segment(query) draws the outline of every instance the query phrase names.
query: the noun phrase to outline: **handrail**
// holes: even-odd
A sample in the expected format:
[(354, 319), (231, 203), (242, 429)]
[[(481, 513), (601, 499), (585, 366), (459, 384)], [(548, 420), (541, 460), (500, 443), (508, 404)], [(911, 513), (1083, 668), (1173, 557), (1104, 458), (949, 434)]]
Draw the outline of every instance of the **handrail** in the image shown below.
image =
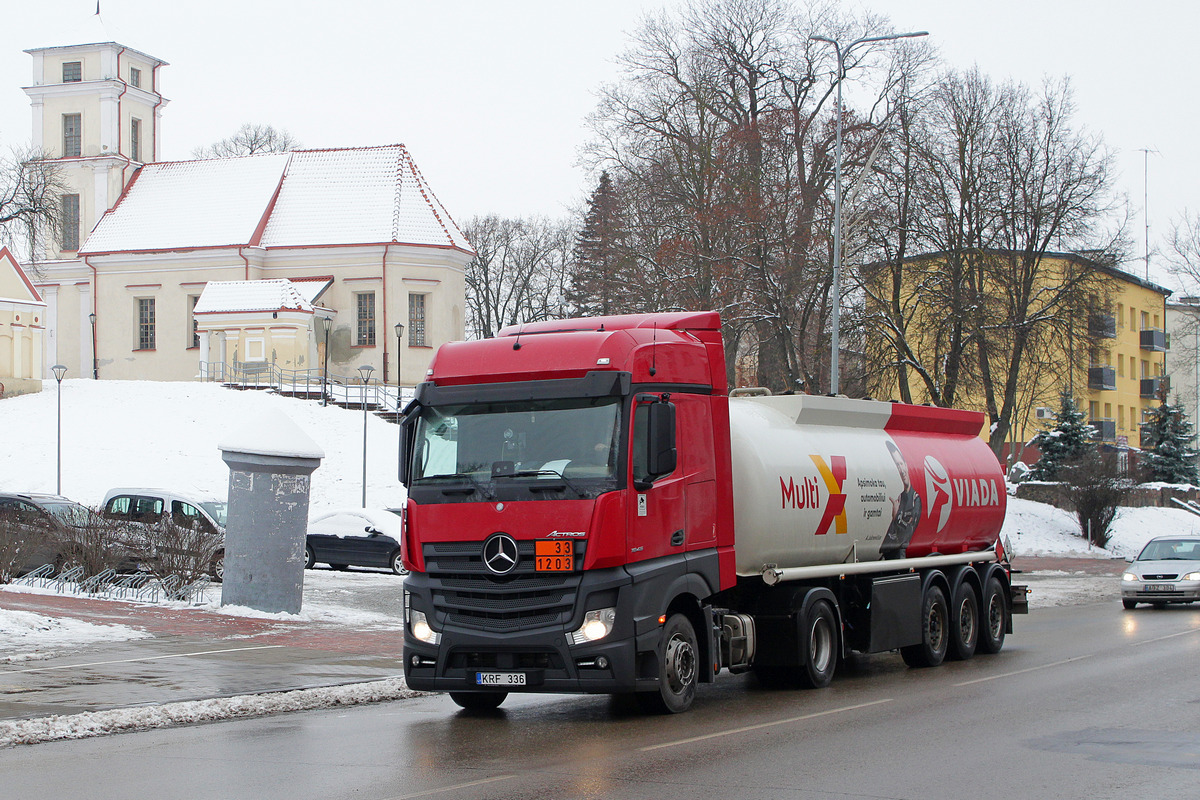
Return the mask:
[(330, 374), (323, 377), (318, 369), (289, 370), (268, 362), (235, 362), (230, 363), (220, 362), (200, 362), (197, 379), (203, 382), (218, 382), (224, 385), (249, 389), (270, 389), (283, 394), (313, 398), (327, 398), (329, 402), (350, 408), (366, 406), (370, 410), (388, 413), (400, 413), (414, 395), (414, 388), (389, 385), (373, 379), (364, 384), (360, 377)]

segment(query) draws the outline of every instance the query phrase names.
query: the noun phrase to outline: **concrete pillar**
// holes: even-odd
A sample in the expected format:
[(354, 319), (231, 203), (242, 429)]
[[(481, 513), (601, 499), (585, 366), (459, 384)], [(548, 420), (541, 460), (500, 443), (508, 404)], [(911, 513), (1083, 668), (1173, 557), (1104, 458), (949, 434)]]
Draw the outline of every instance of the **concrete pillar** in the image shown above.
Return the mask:
[(254, 419), (218, 446), (230, 471), (222, 600), (222, 605), (239, 605), (270, 613), (299, 613), (301, 609), (310, 482), (310, 476), (325, 455), (319, 446), (285, 415), (279, 412)]

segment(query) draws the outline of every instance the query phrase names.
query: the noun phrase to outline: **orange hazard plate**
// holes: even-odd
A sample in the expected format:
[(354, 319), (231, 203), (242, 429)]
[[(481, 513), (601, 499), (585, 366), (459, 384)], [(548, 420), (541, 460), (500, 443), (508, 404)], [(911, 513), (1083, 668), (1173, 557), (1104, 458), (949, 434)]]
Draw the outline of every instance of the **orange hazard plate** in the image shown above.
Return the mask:
[(535, 544), (535, 571), (571, 571), (573, 567), (573, 557), (574, 553), (573, 542), (560, 540), (537, 540)]

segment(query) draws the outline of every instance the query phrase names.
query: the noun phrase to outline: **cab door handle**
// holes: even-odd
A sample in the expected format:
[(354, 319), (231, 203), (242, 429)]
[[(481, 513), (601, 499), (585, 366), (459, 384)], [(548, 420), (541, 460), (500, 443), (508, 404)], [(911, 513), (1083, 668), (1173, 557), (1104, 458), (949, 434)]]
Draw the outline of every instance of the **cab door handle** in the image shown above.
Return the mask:
[(670, 542), (671, 546), (680, 546), (684, 544), (685, 538), (685, 531), (682, 529), (676, 531), (672, 534)]

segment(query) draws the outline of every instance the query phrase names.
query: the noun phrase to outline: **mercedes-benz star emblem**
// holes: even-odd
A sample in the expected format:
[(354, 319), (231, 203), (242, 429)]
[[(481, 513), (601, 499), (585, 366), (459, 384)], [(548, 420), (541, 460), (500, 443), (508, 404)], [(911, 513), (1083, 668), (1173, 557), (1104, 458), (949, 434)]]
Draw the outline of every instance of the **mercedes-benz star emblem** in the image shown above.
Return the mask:
[(518, 563), (518, 550), (516, 541), (510, 536), (502, 533), (492, 535), (484, 544), (482, 551), (483, 561), (490, 571), (498, 575), (508, 574)]

